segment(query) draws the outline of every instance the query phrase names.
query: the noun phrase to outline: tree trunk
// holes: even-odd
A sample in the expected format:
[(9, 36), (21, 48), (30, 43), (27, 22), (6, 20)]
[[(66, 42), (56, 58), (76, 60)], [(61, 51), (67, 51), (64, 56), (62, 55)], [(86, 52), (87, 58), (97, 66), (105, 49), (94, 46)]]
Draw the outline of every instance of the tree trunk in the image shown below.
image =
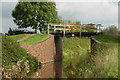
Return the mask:
[(35, 34), (37, 34), (37, 29), (35, 29)]

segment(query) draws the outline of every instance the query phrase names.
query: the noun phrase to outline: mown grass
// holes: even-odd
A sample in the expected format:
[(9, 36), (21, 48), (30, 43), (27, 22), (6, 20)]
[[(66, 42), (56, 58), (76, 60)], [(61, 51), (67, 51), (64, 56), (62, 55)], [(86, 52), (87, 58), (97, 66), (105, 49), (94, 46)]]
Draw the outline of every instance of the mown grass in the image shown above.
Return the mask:
[(19, 42), (21, 43), (33, 43), (37, 42), (46, 37), (50, 35), (47, 34), (37, 34), (35, 35), (30, 37), (22, 41)]
[(20, 35), (15, 35), (7, 36), (14, 40), (18, 40), (27, 35), (29, 34), (18, 34)]

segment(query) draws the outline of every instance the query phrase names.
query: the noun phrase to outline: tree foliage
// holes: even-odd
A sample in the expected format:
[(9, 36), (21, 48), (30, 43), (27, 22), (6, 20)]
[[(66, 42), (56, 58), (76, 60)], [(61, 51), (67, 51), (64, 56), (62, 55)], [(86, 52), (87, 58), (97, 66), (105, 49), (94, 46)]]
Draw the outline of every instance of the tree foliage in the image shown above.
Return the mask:
[(22, 28), (33, 27), (31, 28), (36, 30), (38, 29), (41, 30), (41, 28), (46, 28), (45, 26), (49, 23), (56, 23), (60, 22), (60, 19), (59, 19), (57, 11), (55, 2), (52, 2), (48, 1), (46, 2), (18, 2), (15, 8), (12, 12), (12, 15), (14, 19), (12, 20), (19, 26), (17, 27)]
[(65, 22), (69, 24), (73, 24), (77, 25), (81, 24), (80, 21), (75, 21), (75, 22), (71, 20), (66, 20), (65, 19), (64, 24)]
[(114, 25), (112, 25), (108, 27), (102, 31), (105, 35), (116, 36), (118, 35), (118, 30), (116, 26)]

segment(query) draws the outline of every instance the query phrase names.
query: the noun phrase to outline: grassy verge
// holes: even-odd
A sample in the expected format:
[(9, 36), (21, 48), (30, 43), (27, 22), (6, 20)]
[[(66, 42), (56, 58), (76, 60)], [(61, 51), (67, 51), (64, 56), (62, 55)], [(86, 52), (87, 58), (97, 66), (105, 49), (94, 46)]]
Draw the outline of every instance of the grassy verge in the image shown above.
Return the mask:
[(78, 38), (74, 37), (70, 38), (63, 38), (63, 57), (64, 55), (63, 64), (63, 77), (68, 78), (117, 78), (118, 76), (118, 42), (117, 42), (118, 40), (113, 38), (109, 36), (103, 35), (102, 35), (95, 36), (95, 38), (103, 43), (99, 44), (98, 44), (94, 47), (96, 47), (95, 53), (96, 53), (95, 55), (91, 55), (90, 50), (89, 52), (90, 46), (90, 42), (89, 38)]
[(37, 34), (35, 35), (30, 37), (20, 42), (21, 43), (33, 43), (37, 42), (46, 37), (50, 35), (46, 34)]
[(94, 70), (96, 74), (98, 70), (100, 73), (97, 75), (96, 76), (100, 75), (107, 78), (117, 78), (118, 76), (118, 48), (119, 46), (118, 39), (112, 37), (107, 35), (98, 35), (94, 37), (96, 38), (96, 39), (102, 42), (101, 44), (97, 44), (95, 47), (96, 49), (95, 53), (97, 54), (93, 57), (94, 63), (95, 64), (96, 64), (95, 66), (96, 70)]
[(37, 62), (36, 58), (33, 57), (29, 54), (22, 48), (20, 47), (18, 43), (14, 40), (9, 38), (10, 37), (4, 36), (2, 36), (2, 67), (5, 69), (3, 70), (4, 74), (3, 74), (4, 76), (8, 75), (8, 76), (13, 78), (17, 78), (21, 77), (26, 76), (25, 73), (27, 74), (32, 73), (35, 69), (36, 71), (37, 66)]
[(20, 35), (15, 35), (9, 36), (10, 38), (14, 40), (18, 40), (23, 37), (29, 34), (18, 34)]

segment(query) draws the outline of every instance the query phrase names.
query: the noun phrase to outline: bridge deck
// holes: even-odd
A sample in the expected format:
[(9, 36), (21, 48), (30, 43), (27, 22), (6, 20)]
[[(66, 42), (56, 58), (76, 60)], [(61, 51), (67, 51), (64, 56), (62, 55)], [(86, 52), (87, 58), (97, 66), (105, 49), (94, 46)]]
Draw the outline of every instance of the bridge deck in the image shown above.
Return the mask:
[[(81, 35), (80, 34), (79, 32), (66, 32), (65, 36), (68, 37), (77, 36), (78, 37), (79, 36), (84, 36), (89, 37), (95, 35), (100, 33), (92, 32), (81, 32)], [(60, 33), (56, 32), (57, 33), (51, 32), (53, 33), (49, 33), (56, 36), (60, 36), (63, 37), (64, 35), (63, 34), (65, 33), (61, 32)]]

